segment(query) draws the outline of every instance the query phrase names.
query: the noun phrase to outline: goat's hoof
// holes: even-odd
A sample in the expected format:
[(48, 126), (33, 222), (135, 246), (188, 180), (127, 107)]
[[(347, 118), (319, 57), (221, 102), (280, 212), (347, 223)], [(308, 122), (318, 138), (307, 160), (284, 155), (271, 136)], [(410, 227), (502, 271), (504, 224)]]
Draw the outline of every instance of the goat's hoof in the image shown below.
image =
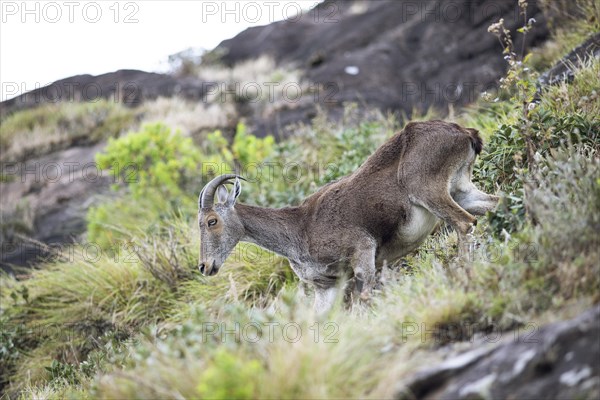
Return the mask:
[(363, 291), (360, 295), (360, 300), (367, 303), (370, 302), (371, 298), (371, 294)]
[(475, 232), (477, 223), (475, 222), (469, 229), (467, 233), (467, 235), (472, 236)]

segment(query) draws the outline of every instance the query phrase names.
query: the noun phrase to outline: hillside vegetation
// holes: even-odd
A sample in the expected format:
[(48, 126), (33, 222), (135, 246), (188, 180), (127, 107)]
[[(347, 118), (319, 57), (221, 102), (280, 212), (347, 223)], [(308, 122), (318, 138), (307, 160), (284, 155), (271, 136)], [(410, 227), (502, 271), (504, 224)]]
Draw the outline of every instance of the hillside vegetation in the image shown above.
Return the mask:
[[(196, 221), (196, 197), (203, 184), (218, 174), (239, 170), (248, 178), (239, 201), (273, 207), (296, 204), (323, 184), (352, 172), (384, 141), (403, 127), (404, 121), (374, 111), (366, 117), (349, 104), (341, 121), (331, 122), (323, 112), (308, 126), (298, 126), (297, 134), (277, 143), (272, 137), (257, 138), (240, 122), (232, 142), (218, 131), (192, 139), (189, 133), (156, 120), (109, 140), (103, 152), (96, 156), (97, 165), (115, 172), (114, 196), (88, 211), (87, 242), (58, 254), (20, 280), (3, 274), (1, 281), (0, 336), (1, 383), (6, 398), (386, 398), (399, 395), (398, 384), (417, 370), (444, 360), (444, 345), (466, 343), (474, 337), (556, 321), (577, 315), (600, 301), (600, 100), (600, 59), (591, 59), (577, 69), (574, 80), (543, 89), (538, 104), (524, 107), (534, 98), (538, 73), (563, 54), (548, 55), (546, 49), (522, 58), (503, 34), (501, 25), (492, 30), (502, 38), (510, 68), (501, 90), (449, 118), (480, 131), (487, 142), (473, 176), (480, 188), (503, 197), (498, 209), (479, 221), (470, 260), (456, 258), (456, 234), (444, 226), (411, 256), (381, 272), (381, 286), (370, 304), (355, 302), (347, 309), (341, 302), (329, 315), (318, 319), (312, 312), (310, 290), (300, 285), (285, 259), (250, 244), (240, 243), (215, 277), (202, 277), (197, 270), (199, 237)], [(16, 114), (2, 127), (1, 141), (21, 157), (33, 142), (14, 135), (18, 121), (46, 111), (41, 109)], [(594, 20), (561, 27), (553, 40), (557, 49), (598, 29), (599, 15)], [(80, 109), (47, 116), (75, 125)], [(51, 136), (35, 143), (50, 147), (70, 138), (50, 131)], [(131, 111), (117, 109), (105, 124), (131, 120)], [(100, 130), (89, 133), (97, 138), (111, 136)], [(432, 112), (412, 119), (436, 117)]]

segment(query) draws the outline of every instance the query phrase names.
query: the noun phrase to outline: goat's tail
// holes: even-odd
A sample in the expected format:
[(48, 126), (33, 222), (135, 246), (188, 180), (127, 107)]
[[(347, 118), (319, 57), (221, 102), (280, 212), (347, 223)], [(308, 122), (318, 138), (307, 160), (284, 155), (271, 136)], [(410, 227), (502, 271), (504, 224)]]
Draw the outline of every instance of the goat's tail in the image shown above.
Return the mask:
[(481, 153), (483, 146), (483, 141), (479, 133), (476, 129), (470, 128), (466, 128), (466, 130), (470, 137), (471, 141), (471, 145), (477, 156)]

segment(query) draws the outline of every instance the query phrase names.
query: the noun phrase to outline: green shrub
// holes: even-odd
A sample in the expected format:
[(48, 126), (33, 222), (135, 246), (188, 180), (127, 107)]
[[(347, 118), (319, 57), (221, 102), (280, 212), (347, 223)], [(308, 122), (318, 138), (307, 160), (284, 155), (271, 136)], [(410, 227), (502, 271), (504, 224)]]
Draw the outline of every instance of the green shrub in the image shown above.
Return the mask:
[[(104, 249), (121, 246), (119, 245), (142, 232), (152, 233), (162, 221), (168, 221), (173, 217), (181, 214), (181, 210), (192, 210), (195, 204), (195, 194), (201, 181), (199, 164), (202, 158), (200, 150), (195, 146), (190, 138), (184, 137), (178, 132), (173, 132), (163, 124), (144, 125), (139, 132), (130, 133), (120, 138), (110, 140), (104, 151), (95, 156), (100, 169), (111, 169), (115, 177), (129, 191), (114, 199), (100, 204), (89, 209), (87, 214), (88, 240)], [(120, 185), (114, 185), (116, 190)]]
[(54, 359), (50, 366), (44, 368), (48, 371), (49, 379), (50, 383), (59, 382), (64, 382), (68, 384), (79, 384), (80, 380), (78, 374), (77, 367), (72, 364), (62, 363)]
[[(566, 82), (547, 88), (539, 89), (536, 84), (537, 74), (531, 67), (530, 56), (518, 55), (509, 31), (505, 28), (502, 20), (487, 29), (500, 39), (509, 68), (506, 77), (502, 79), (500, 97), (504, 96), (515, 109), (516, 121), (506, 122), (498, 127), (487, 146), (490, 150), (480, 158), (476, 174), (485, 191), (491, 192), (500, 191), (501, 200), (496, 210), (490, 214), (490, 228), (496, 234), (505, 234), (522, 230), (528, 217), (527, 198), (535, 185), (534, 176), (537, 170), (537, 162), (548, 155), (552, 150), (580, 145), (589, 146), (596, 149), (600, 148), (600, 120), (597, 116), (600, 112), (597, 89), (600, 85), (600, 60), (592, 59), (574, 71), (576, 77), (572, 83)], [(519, 3), (525, 19), (524, 26), (518, 30), (525, 35), (531, 28), (531, 21), (526, 20), (526, 2)], [(532, 102), (537, 91), (541, 91), (541, 100), (539, 106)], [(592, 5), (585, 2), (584, 8), (592, 9)]]
[(273, 152), (275, 147), (274, 138), (269, 135), (263, 138), (259, 138), (247, 132), (246, 126), (242, 123), (238, 123), (235, 134), (230, 144), (219, 130), (207, 135), (203, 145), (203, 150), (206, 155), (203, 159), (203, 176), (206, 181), (215, 176), (220, 174), (237, 172), (242, 174), (254, 165), (258, 164), (269, 158)]
[(184, 137), (178, 132), (171, 132), (169, 128), (161, 124), (144, 125), (140, 131), (128, 134), (118, 139), (110, 139), (105, 151), (95, 156), (99, 168), (106, 169), (112, 168), (114, 172), (131, 191), (135, 199), (142, 198), (146, 195), (159, 192), (161, 196), (181, 196), (183, 189), (190, 180), (193, 174), (197, 174), (200, 160), (200, 152), (193, 144), (191, 138)]
[(212, 361), (204, 370), (199, 378), (199, 383), (197, 387), (198, 394), (201, 398), (222, 399), (252, 399), (257, 397), (258, 388), (257, 375), (263, 373), (263, 368), (260, 362), (256, 360), (241, 360), (238, 355), (224, 349), (219, 349), (216, 353)]
[(533, 238), (539, 245), (539, 257), (545, 283), (545, 291), (559, 295), (566, 300), (573, 297), (596, 294), (600, 284), (600, 266), (598, 262), (600, 256), (598, 231), (600, 232), (600, 159), (598, 149), (580, 146), (574, 149), (559, 151), (543, 160), (535, 176), (536, 185), (529, 200), (529, 210), (535, 225), (533, 229)]
[[(530, 114), (529, 120), (510, 125), (503, 125), (493, 134), (489, 143), (486, 147), (490, 149), (482, 155), (474, 174), (485, 192), (494, 192), (500, 190), (501, 202), (495, 211), (490, 214), (490, 228), (498, 235), (504, 230), (509, 233), (521, 230), (526, 222), (526, 190), (533, 185), (536, 160), (550, 155), (553, 149), (566, 148), (576, 145), (590, 146), (596, 148), (600, 145), (600, 120), (577, 113), (562, 116), (541, 107)], [(535, 158), (530, 160), (526, 150), (524, 130), (528, 130), (528, 134), (534, 146)]]
[(232, 156), (236, 163), (243, 166), (253, 163), (259, 162), (267, 158), (272, 153), (274, 146), (274, 139), (272, 136), (268, 135), (263, 138), (258, 138), (252, 134), (247, 132), (246, 126), (240, 122), (237, 126), (236, 133), (231, 148)]

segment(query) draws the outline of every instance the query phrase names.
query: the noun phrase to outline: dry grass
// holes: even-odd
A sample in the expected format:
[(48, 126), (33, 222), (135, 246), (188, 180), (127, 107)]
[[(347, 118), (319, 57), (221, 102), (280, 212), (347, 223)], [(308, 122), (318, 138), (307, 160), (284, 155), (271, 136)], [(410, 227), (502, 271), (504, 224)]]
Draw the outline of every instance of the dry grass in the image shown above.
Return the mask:
[(211, 131), (226, 126), (230, 125), (236, 114), (234, 107), (230, 104), (211, 104), (207, 102), (201, 102), (193, 103), (177, 97), (170, 98), (159, 98), (155, 100), (147, 102), (143, 105), (144, 112), (143, 123), (162, 123), (174, 130), (181, 130), (183, 134), (191, 135), (203, 131)]
[(207, 99), (208, 103), (222, 104), (235, 101), (250, 104), (257, 109), (257, 113), (268, 113), (285, 103), (292, 106), (303, 101), (312, 101), (313, 94), (309, 89), (310, 83), (301, 79), (301, 72), (292, 68), (278, 67), (271, 57), (264, 55), (258, 58), (241, 62), (230, 68), (219, 65), (200, 66), (198, 75), (204, 82), (212, 82), (216, 84), (215, 88), (209, 92)]
[(117, 103), (102, 100), (94, 103), (66, 103), (48, 104), (32, 109), (18, 112), (3, 119), (0, 125), (0, 146), (2, 150), (1, 160), (6, 161), (20, 160), (27, 157), (40, 155), (80, 143), (88, 144), (100, 141), (108, 137), (117, 136), (131, 127), (134, 123), (135, 116), (134, 112)]

